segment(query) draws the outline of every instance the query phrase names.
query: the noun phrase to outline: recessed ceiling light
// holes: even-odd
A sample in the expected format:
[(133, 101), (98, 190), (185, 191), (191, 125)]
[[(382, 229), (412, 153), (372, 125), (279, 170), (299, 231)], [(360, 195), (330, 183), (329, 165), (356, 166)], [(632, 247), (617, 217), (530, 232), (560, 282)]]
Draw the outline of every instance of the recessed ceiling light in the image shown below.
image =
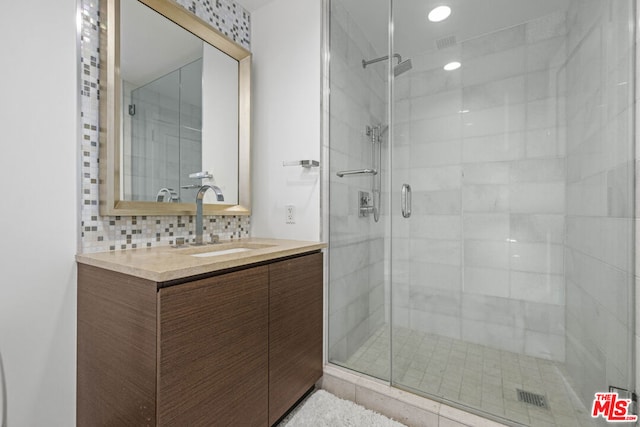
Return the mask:
[(433, 9), (429, 12), (428, 17), (429, 21), (434, 22), (440, 22), (446, 19), (450, 16), (451, 12), (451, 8), (448, 6), (438, 6)]
[(442, 68), (447, 71), (451, 71), (459, 69), (461, 67), (461, 63), (456, 61), (454, 61), (447, 64)]

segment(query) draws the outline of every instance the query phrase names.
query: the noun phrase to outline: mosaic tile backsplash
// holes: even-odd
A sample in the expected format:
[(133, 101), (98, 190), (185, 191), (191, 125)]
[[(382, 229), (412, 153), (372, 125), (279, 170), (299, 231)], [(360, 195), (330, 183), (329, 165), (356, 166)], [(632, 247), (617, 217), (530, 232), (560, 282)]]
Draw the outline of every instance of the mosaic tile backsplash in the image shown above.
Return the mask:
[(250, 13), (244, 9), (238, 4), (231, 0), (177, 0), (178, 3), (209, 23), (214, 27), (233, 40), (250, 51)]
[[(191, 216), (149, 216), (127, 217), (102, 217), (99, 213), (99, 190), (98, 186), (99, 168), (99, 26), (99, 0), (82, 0), (81, 57), (81, 79), (80, 83), (82, 139), (81, 146), (82, 164), (81, 205), (81, 252), (85, 253), (156, 246), (172, 244), (177, 236), (192, 239), (195, 232), (195, 218)], [(200, 0), (192, 1), (178, 0), (180, 4), (246, 48), (250, 49), (250, 14), (232, 0)], [(249, 236), (250, 224), (250, 216), (208, 216), (204, 218), (205, 234), (218, 234), (221, 240), (235, 239)]]

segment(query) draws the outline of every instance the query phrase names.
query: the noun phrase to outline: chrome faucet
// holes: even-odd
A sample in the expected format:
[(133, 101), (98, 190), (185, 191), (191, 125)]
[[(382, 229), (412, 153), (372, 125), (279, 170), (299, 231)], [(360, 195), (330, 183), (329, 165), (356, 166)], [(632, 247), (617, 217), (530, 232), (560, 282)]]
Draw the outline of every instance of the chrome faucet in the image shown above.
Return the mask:
[(224, 201), (224, 197), (219, 187), (212, 185), (204, 185), (200, 187), (196, 196), (196, 228), (195, 245), (203, 245), (203, 199), (206, 191), (210, 189), (213, 190), (216, 195), (217, 201)]
[(177, 201), (178, 197), (174, 190), (171, 188), (162, 187), (158, 192), (156, 196), (156, 202), (172, 202)]

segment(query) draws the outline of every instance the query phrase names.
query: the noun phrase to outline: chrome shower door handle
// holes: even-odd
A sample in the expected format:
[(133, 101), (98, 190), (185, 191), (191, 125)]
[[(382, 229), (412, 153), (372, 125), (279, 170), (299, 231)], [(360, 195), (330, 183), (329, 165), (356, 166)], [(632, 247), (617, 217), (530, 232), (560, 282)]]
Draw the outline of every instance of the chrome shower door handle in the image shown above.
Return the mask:
[(403, 184), (401, 192), (401, 202), (402, 216), (405, 218), (409, 218), (411, 215), (411, 206), (412, 202), (411, 197), (411, 186), (408, 184)]

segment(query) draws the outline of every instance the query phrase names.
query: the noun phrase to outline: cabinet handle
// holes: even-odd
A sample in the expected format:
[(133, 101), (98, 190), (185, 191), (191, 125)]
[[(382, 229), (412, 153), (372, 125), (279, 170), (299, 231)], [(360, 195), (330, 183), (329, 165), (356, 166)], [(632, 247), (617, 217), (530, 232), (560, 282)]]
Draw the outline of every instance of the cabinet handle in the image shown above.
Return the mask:
[(409, 218), (411, 215), (411, 206), (412, 202), (411, 197), (411, 186), (408, 184), (403, 184), (401, 192), (401, 202), (402, 216), (405, 218)]

